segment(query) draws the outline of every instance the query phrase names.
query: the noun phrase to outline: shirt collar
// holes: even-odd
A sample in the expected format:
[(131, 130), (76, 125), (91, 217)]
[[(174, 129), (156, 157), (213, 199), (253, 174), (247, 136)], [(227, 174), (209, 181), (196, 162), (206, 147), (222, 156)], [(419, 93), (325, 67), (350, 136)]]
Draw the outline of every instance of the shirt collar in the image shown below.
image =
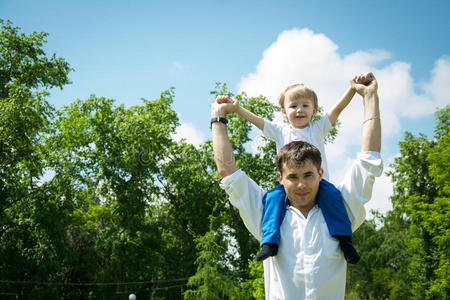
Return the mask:
[[(304, 215), (296, 208), (288, 204), (287, 205), (287, 209), (290, 210), (294, 213), (300, 216), (305, 219), (306, 219)], [(308, 214), (308, 217), (310, 217), (317, 213), (319, 210), (318, 204), (316, 203), (311, 209)]]

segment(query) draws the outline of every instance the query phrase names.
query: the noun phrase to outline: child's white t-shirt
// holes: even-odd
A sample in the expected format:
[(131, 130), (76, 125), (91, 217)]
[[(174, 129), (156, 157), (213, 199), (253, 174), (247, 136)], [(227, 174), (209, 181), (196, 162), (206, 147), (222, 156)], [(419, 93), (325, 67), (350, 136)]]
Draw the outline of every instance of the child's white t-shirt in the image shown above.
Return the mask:
[(275, 141), (277, 150), (277, 154), (283, 146), (293, 141), (304, 141), (314, 145), (320, 150), (322, 161), (322, 167), (324, 171), (324, 178), (329, 181), (329, 174), (328, 170), (324, 144), (324, 138), (333, 127), (327, 114), (320, 119), (312, 122), (306, 127), (301, 129), (297, 128), (293, 128), (288, 124), (283, 124), (270, 121), (264, 119), (264, 129), (263, 134), (267, 137)]

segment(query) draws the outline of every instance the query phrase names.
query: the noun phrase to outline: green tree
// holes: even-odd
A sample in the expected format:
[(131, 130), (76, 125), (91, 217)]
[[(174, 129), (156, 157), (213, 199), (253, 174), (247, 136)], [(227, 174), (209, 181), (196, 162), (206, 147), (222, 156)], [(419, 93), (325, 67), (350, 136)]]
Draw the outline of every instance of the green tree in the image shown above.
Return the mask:
[[(141, 105), (126, 108), (110, 99), (93, 96), (85, 100), (77, 100), (57, 111), (47, 102), (48, 88), (61, 87), (68, 83), (69, 64), (54, 55), (49, 58), (42, 49), (47, 33), (22, 34), (8, 22), (1, 21), (0, 92), (0, 201), (2, 212), (0, 219), (0, 277), (7, 280), (0, 284), (2, 290), (26, 298), (120, 298), (131, 290), (142, 296), (171, 299), (179, 297), (184, 292), (188, 278), (186, 297), (244, 299), (264, 297), (262, 265), (251, 261), (260, 245), (246, 229), (236, 209), (230, 205), (224, 191), (220, 188), (210, 140), (197, 147), (183, 141), (175, 142), (172, 136), (179, 124), (177, 115), (171, 107), (174, 96), (173, 89), (163, 92), (157, 100), (144, 100)], [(259, 144), (257, 154), (249, 150), (252, 125), (234, 114), (229, 116), (229, 128), (238, 166), (266, 190), (278, 183), (274, 166), (275, 144), (266, 140)], [(263, 97), (248, 97), (243, 93), (236, 96), (243, 106), (263, 117), (271, 119), (276, 108)], [(213, 94), (230, 94), (225, 84), (218, 84)]]
[(126, 109), (122, 106), (115, 106), (113, 100), (92, 96), (85, 101), (78, 100), (60, 111), (54, 125), (54, 132), (46, 141), (48, 167), (55, 171), (55, 177), (44, 185), (61, 192), (52, 194), (58, 199), (69, 204), (70, 209), (67, 213), (71, 218), (80, 219), (78, 228), (71, 221), (64, 229), (65, 244), (61, 247), (68, 254), (60, 259), (71, 272), (60, 272), (63, 281), (76, 282), (84, 279), (85, 281), (116, 282), (115, 292), (123, 291), (122, 283), (152, 278), (157, 272), (158, 264), (149, 264), (148, 261), (158, 262), (161, 238), (155, 218), (156, 214), (151, 205), (157, 200), (156, 176), (159, 171), (159, 164), (165, 158), (165, 154), (173, 142), (170, 136), (174, 132), (178, 122), (176, 114), (171, 108), (173, 91), (162, 92), (160, 98), (153, 101), (143, 100), (143, 105)]
[(402, 217), (395, 211), (388, 212), (386, 217), (375, 211), (371, 211), (375, 216), (374, 220), (365, 221), (361, 226), (354, 234), (353, 240), (356, 247), (361, 255), (361, 261), (355, 265), (348, 265), (347, 280), (347, 299), (407, 299), (410, 297), (409, 280), (407, 269), (410, 259), (410, 255), (406, 252), (406, 242), (408, 239), (408, 226)]
[(250, 299), (263, 300), (265, 299), (264, 278), (264, 272), (263, 265), (261, 262), (251, 261), (249, 268), (249, 275), (247, 279), (241, 284), (240, 289), (236, 294), (235, 299)]
[(413, 299), (434, 299), (448, 297), (448, 280), (449, 268), (448, 264), (449, 250), (448, 244), (449, 234), (449, 219), (448, 190), (448, 169), (449, 161), (447, 151), (449, 126), (449, 107), (437, 112), (438, 124), (434, 140), (429, 140), (423, 135), (416, 137), (407, 132), (405, 136), (405, 140), (400, 143), (401, 153), (393, 165), (394, 169), (391, 173), (395, 186), (393, 200), (394, 208), (404, 212), (409, 225), (409, 231), (410, 237), (407, 242), (408, 252), (411, 256), (411, 261), (408, 266), (411, 282)]
[(388, 173), (394, 181), (394, 193), (392, 197), (393, 209), (384, 216), (376, 214), (377, 229), (374, 222), (365, 222), (355, 234), (354, 240), (357, 247), (362, 254), (361, 262), (354, 266), (349, 266), (347, 288), (349, 299), (446, 299), (449, 295), (449, 284), (450, 270), (448, 261), (450, 256), (449, 241), (450, 217), (448, 195), (449, 190), (450, 162), (448, 150), (450, 145), (449, 140), (449, 106), (436, 112), (437, 122), (434, 139), (429, 139), (422, 134), (415, 136), (406, 131), (404, 140), (400, 142), (400, 154), (395, 160), (392, 171)]
[(31, 187), (33, 179), (39, 178), (42, 174), (42, 166), (37, 155), (40, 137), (47, 127), (53, 112), (53, 107), (44, 99), (49, 95), (45, 88), (62, 87), (69, 83), (68, 74), (70, 70), (69, 64), (62, 58), (58, 58), (54, 55), (49, 59), (42, 48), (45, 43), (46, 33), (33, 33), (28, 36), (20, 32), (20, 27), (13, 27), (11, 22), (0, 20), (1, 27), (0, 36), (0, 157), (0, 199), (2, 204), (6, 202), (8, 195), (13, 193), (19, 187), (15, 185), (21, 181), (21, 186)]
[(355, 242), (363, 257), (360, 264), (349, 267), (348, 291), (353, 296), (372, 299), (446, 299), (449, 294), (449, 239), (450, 217), (448, 196), (449, 168), (450, 161), (447, 151), (449, 144), (449, 106), (436, 113), (437, 123), (434, 139), (429, 139), (422, 134), (415, 136), (406, 131), (404, 140), (400, 142), (400, 154), (395, 160), (389, 173), (394, 183), (394, 192), (392, 198), (393, 210), (385, 216), (378, 215), (379, 229), (367, 222), (355, 234)]
[(225, 274), (228, 273), (226, 265), (219, 263), (224, 261), (222, 256), (227, 249), (226, 240), (223, 235), (218, 231), (212, 230), (197, 239), (197, 245), (199, 249), (199, 255), (196, 261), (198, 268), (196, 274), (189, 279), (188, 286), (192, 288), (187, 291), (185, 295), (187, 300), (192, 299), (205, 299), (203, 300), (215, 299), (219, 300), (224, 299), (231, 299), (235, 293), (236, 286), (232, 278), (231, 278)]
[[(47, 214), (52, 212), (52, 207), (40, 207), (46, 200), (46, 192), (39, 184), (39, 180), (43, 174), (42, 151), (43, 138), (47, 133), (55, 109), (44, 99), (49, 95), (47, 88), (62, 87), (69, 83), (68, 74), (71, 70), (68, 63), (63, 59), (55, 56), (47, 57), (43, 49), (46, 33), (35, 33), (28, 35), (20, 33), (20, 27), (13, 27), (11, 22), (0, 20), (1, 27), (0, 36), (0, 210), (0, 277), (12, 280), (41, 280), (43, 274), (56, 267), (57, 263), (51, 260), (56, 250), (50, 245), (46, 244), (49, 234), (40, 230)], [(5, 289), (16, 288), (6, 284)], [(24, 287), (25, 291), (33, 288)]]
[(49, 124), (49, 120), (54, 112), (53, 108), (44, 98), (49, 95), (45, 88), (61, 87), (69, 83), (68, 74), (70, 70), (69, 64), (62, 58), (58, 58), (54, 55), (49, 59), (42, 48), (46, 40), (47, 33), (33, 33), (28, 36), (20, 32), (20, 27), (13, 27), (10, 21), (4, 21), (0, 19), (1, 28), (0, 35), (0, 182), (0, 200), (3, 210), (14, 201), (15, 196), (24, 192), (22, 187), (33, 188), (33, 182), (42, 175), (42, 166), (38, 155), (41, 136)]
[(435, 132), (435, 138), (437, 141), (434, 147), (430, 152), (427, 159), (430, 163), (430, 174), (438, 188), (439, 194), (435, 201), (434, 206), (430, 208), (430, 214), (425, 216), (426, 220), (425, 225), (429, 230), (434, 232), (433, 239), (437, 249), (436, 256), (437, 266), (435, 270), (436, 277), (430, 288), (430, 294), (437, 298), (440, 297), (449, 297), (450, 293), (450, 237), (450, 210), (449, 206), (450, 184), (450, 119), (450, 106), (447, 106), (436, 113), (438, 123)]
[(198, 256), (199, 249), (196, 244), (197, 237), (202, 236), (209, 231), (210, 224), (209, 218), (220, 213), (215, 211), (216, 202), (223, 197), (218, 184), (217, 178), (211, 168), (213, 161), (212, 153), (210, 149), (211, 145), (207, 143), (198, 147), (180, 141), (170, 147), (166, 153), (164, 161), (160, 165), (160, 171), (157, 176), (159, 189), (156, 193), (159, 203), (155, 206), (157, 213), (156, 218), (162, 236), (161, 275), (165, 279), (176, 278), (186, 278), (193, 275), (196, 269), (195, 262)]

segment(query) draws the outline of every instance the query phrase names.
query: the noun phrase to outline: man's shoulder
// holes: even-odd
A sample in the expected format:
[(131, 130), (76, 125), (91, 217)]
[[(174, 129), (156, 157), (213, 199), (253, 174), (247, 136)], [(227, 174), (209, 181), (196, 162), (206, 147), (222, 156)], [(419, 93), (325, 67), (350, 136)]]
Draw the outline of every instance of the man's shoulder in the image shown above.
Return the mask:
[(238, 169), (232, 174), (222, 179), (220, 183), (221, 188), (227, 191), (236, 190), (244, 190), (248, 188), (249, 188), (255, 192), (256, 191), (263, 192), (264, 190), (251, 178), (247, 175), (245, 171)]

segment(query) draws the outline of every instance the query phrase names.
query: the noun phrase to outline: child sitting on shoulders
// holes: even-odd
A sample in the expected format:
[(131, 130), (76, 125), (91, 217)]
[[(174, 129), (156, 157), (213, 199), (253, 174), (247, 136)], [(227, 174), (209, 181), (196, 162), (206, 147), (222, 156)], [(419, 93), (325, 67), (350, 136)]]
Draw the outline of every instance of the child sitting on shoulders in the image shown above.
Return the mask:
[[(352, 243), (352, 233), (351, 224), (340, 193), (335, 186), (328, 182), (329, 175), (324, 146), (324, 138), (335, 125), (339, 115), (352, 99), (355, 93), (354, 83), (368, 84), (372, 79), (364, 76), (356, 76), (350, 81), (351, 85), (346, 92), (331, 110), (321, 119), (315, 121), (311, 121), (318, 110), (318, 101), (316, 93), (308, 87), (302, 84), (295, 84), (288, 87), (281, 95), (279, 101), (283, 115), (287, 118), (290, 124), (279, 124), (262, 118), (240, 106), (237, 100), (228, 96), (220, 95), (216, 98), (217, 103), (233, 103), (236, 113), (253, 124), (262, 131), (264, 135), (276, 142), (277, 152), (285, 145), (293, 141), (305, 141), (317, 147), (320, 151), (322, 159), (323, 178), (320, 183), (316, 200), (322, 212), (331, 236), (337, 239), (348, 263), (357, 263), (360, 258)], [(289, 201), (281, 185), (265, 193), (263, 200), (263, 205), (261, 250), (256, 257), (257, 262), (272, 256), (276, 255), (280, 241), (280, 226), (285, 214), (286, 205)]]

